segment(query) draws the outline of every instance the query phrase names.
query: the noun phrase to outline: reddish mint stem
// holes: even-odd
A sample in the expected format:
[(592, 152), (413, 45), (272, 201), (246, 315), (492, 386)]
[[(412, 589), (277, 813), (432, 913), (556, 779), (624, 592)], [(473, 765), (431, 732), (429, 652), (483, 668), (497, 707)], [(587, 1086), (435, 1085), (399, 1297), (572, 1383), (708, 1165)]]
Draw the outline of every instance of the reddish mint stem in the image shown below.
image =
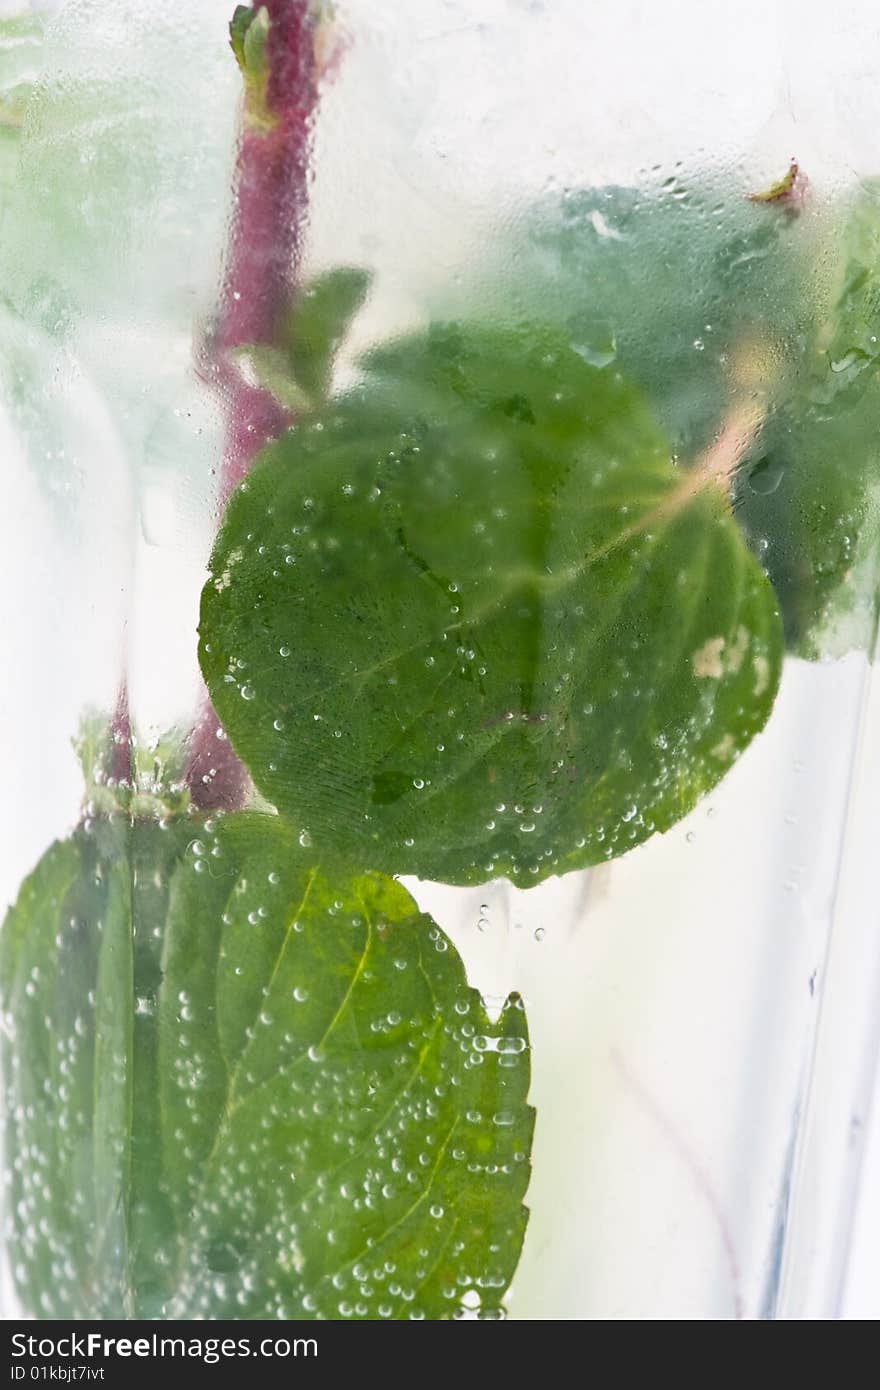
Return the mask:
[[(317, 104), (319, 71), (315, 56), (315, 20), (310, 0), (261, 0), (269, 16), (266, 105), (271, 119), (268, 126), (249, 121), (246, 108), (237, 159), (235, 216), (231, 233), (220, 317), (211, 347), (214, 376), (224, 386), (228, 403), (228, 436), (220, 483), (221, 506), (248, 471), (255, 454), (290, 423), (290, 418), (268, 392), (245, 383), (229, 357), (235, 348), (256, 344), (272, 344), (298, 274), (308, 199), (308, 179), (312, 118)], [(194, 804), (203, 809), (235, 809), (243, 804), (248, 784), (247, 773), (227, 741), (218, 735), (219, 722), (207, 695), (191, 738), (191, 753), (187, 776)]]
[(130, 720), (127, 684), (123, 678), (118, 694), (116, 707), (111, 725), (111, 735), (112, 743), (108, 775), (118, 786), (133, 786), (134, 781), (132, 732)]
[[(272, 343), (297, 276), (307, 207), (311, 125), (318, 94), (314, 47), (315, 25), (308, 0), (263, 0), (270, 19), (267, 48), (268, 72), (267, 105), (274, 122), (268, 131), (245, 123), (240, 144), (236, 180), (236, 214), (231, 236), (223, 306), (216, 347), (223, 365), (230, 350), (246, 345)], [(224, 501), (246, 472), (255, 453), (288, 424), (288, 417), (269, 393), (245, 384), (237, 374), (231, 377), (226, 369), (230, 398), (230, 431), (221, 489)]]

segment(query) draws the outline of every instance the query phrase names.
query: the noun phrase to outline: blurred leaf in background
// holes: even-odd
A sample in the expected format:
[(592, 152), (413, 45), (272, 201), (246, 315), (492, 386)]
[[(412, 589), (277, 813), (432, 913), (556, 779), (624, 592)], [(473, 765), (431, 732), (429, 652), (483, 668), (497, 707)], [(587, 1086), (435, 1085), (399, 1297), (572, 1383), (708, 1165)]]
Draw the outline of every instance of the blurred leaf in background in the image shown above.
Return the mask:
[(14, 173), (18, 156), (20, 135), (26, 107), (37, 74), (43, 33), (43, 22), (39, 16), (27, 12), (10, 16), (0, 15), (0, 236), (3, 236), (3, 223), (7, 200), (6, 187)]
[(707, 171), (689, 179), (679, 172), (639, 187), (576, 188), (528, 206), (482, 266), (475, 267), (468, 292), (497, 317), (515, 320), (525, 312), (563, 325), (583, 359), (611, 371), (619, 369), (642, 387), (666, 430), (678, 462), (693, 467), (732, 411), (747, 403), (763, 421), (744, 457), (734, 487), (735, 514), (778, 593), (789, 649), (809, 658), (873, 642), (878, 535), (876, 494), (880, 483), (880, 387), (878, 341), (880, 330), (880, 198), (876, 184), (862, 184), (838, 197), (758, 200)]
[[(0, 66), (15, 53), (30, 55), (27, 88), (9, 83), (12, 127), (2, 129), (3, 149), (14, 139), (15, 159), (5, 158), (0, 173), (0, 292), (24, 322), (64, 345), (72, 373), (87, 378), (102, 397), (123, 445), (122, 460), (147, 498), (152, 475), (210, 492), (218, 424), (216, 404), (193, 368), (194, 349), (213, 310), (218, 289), (231, 185), (239, 80), (228, 48), (227, 13), (212, 0), (190, 0), (184, 8), (170, 0), (70, 0), (47, 25), (37, 48), (38, 20), (15, 20), (16, 46), (0, 49)], [(40, 476), (51, 460), (25, 438), (23, 449)], [(52, 406), (38, 385), (32, 402), (34, 411)], [(61, 435), (52, 442), (56, 452), (65, 445)]]
[(828, 258), (828, 291), (808, 328), (799, 359), (737, 477), (735, 509), (779, 593), (789, 645), (802, 656), (815, 657), (856, 647), (871, 648), (876, 634), (880, 548), (880, 181), (860, 183), (834, 210), (835, 234)]

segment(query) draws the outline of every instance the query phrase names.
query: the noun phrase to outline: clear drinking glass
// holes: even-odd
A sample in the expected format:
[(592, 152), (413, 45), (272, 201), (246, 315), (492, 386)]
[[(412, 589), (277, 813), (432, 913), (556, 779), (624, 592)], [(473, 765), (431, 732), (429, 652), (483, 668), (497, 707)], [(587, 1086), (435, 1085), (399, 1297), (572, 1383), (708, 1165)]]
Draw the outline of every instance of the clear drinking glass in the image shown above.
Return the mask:
[[(4, 482), (3, 902), (17, 905), (5, 923), (6, 1316), (192, 1317), (826, 1318), (840, 1311), (877, 1046), (878, 943), (872, 915), (878, 717), (872, 684), (878, 573), (880, 190), (875, 143), (880, 43), (870, 5), (737, 4), (423, 0), (276, 0), (253, 12), (218, 0), (72, 0), (57, 6), (4, 6), (0, 20), (0, 421)], [(459, 1050), (400, 1123), (412, 1140), (467, 1087), (455, 1068), (476, 1049), (489, 1099), (424, 1138), (424, 1164), (393, 1149), (381, 1068), (410, 1007), (402, 982), (374, 967), (385, 1023), (332, 1051), (341, 1015), (296, 1037), (314, 1058), (309, 1093), (246, 1100), (266, 1148), (246, 1150), (232, 1123), (240, 1087), (276, 1084), (259, 1048), (285, 1059), (300, 1005), (326, 987), (315, 963), (279, 996), (294, 909), (274, 966), (251, 978), (274, 923), (271, 896), (251, 899), (254, 856), (290, 830), (290, 859), (329, 864), (324, 942), (350, 927), (352, 873), (400, 882), (431, 921), (394, 927), (460, 960), (487, 1008), (483, 1031), (453, 1032), (465, 996), (434, 985), (434, 1024)], [(247, 510), (253, 458), (286, 429), (316, 485), (285, 532), (298, 640), (282, 647)], [(432, 689), (417, 720), (408, 659), (391, 687), (375, 673), (412, 639), (416, 618), (381, 586), (435, 584), (443, 591), (466, 680), (447, 708)], [(382, 455), (374, 500), (345, 480), (362, 519), (375, 500), (406, 580), (321, 490), (337, 465), (324, 433), (359, 467)], [(496, 542), (529, 579), (491, 591), (502, 626), (487, 636), (473, 568), (512, 515), (522, 540)], [(332, 719), (315, 663), (356, 674), (359, 696), (323, 744), (308, 722)], [(499, 760), (479, 786), (445, 771), (446, 729)], [(548, 428), (522, 509), (520, 441), (575, 394), (577, 421)], [(224, 871), (243, 887), (255, 945), (219, 912), (207, 887)], [(366, 811), (351, 791), (399, 701), (401, 741), (376, 760)], [(199, 975), (199, 933), (210, 912), (216, 961), (243, 953), (223, 987)], [(659, 560), (638, 592), (607, 567), (657, 538)], [(492, 682), (534, 640), (531, 693), (503, 699)], [(211, 665), (223, 622), (261, 613), (222, 675)], [(620, 479), (606, 536), (570, 477), (604, 489), (611, 469)], [(210, 557), (230, 494), (247, 533), (241, 598), (233, 536)], [(315, 1138), (322, 1126), (342, 1132), (347, 1162), (388, 1140), (350, 1181)], [(214, 1068), (240, 1005), (256, 1008), (238, 1062)], [(551, 612), (553, 583), (577, 588), (599, 566), (608, 583)], [(309, 1199), (272, 1146), (282, 1132), (308, 1172)], [(216, 1165), (215, 1207), (179, 1212)], [(573, 772), (563, 791), (546, 754), (550, 728)], [(706, 624), (748, 589), (752, 606), (722, 631)], [(292, 669), (283, 711), (270, 709), (279, 655)], [(427, 783), (448, 841), (443, 856), (419, 794)], [(241, 808), (258, 817), (227, 865)], [(705, 535), (725, 537), (701, 571), (693, 558)], [(530, 1062), (534, 1140), (519, 1083)], [(530, 1166), (521, 1254), (520, 1174)], [(592, 547), (574, 561), (579, 526)]]

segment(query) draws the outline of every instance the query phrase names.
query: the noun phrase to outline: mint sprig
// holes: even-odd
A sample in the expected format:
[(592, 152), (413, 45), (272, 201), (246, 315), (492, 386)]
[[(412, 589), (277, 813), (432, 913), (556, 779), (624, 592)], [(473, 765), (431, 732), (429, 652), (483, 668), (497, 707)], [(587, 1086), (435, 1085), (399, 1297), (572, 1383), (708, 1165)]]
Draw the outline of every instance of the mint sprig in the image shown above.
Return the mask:
[[(735, 195), (673, 179), (661, 190), (591, 189), (542, 202), (526, 214), (495, 265), (476, 270), (466, 313), (373, 351), (357, 388), (333, 399), (336, 356), (369, 285), (365, 273), (343, 266), (304, 286), (298, 280), (312, 116), (323, 71), (320, 6), (273, 0), (235, 9), (229, 35), (246, 93), (225, 301), (210, 350), (230, 401), (224, 496), (271, 441), (228, 507), (202, 600), (200, 658), (211, 695), (267, 811), (206, 816), (208, 798), (228, 810), (245, 798), (245, 768), (218, 758), (214, 712), (204, 710), (187, 770), (176, 742), (139, 749), (122, 706), (127, 756), (121, 760), (103, 723), (82, 741), (87, 784), (83, 825), (48, 850), (8, 915), (0, 947), (14, 1276), (24, 1307), (37, 1317), (434, 1318), (499, 1315), (522, 1245), (533, 1114), (526, 1103), (529, 1045), (520, 999), (490, 1019), (449, 941), (391, 876), (407, 872), (459, 884), (505, 875), (521, 886), (617, 855), (676, 822), (729, 768), (770, 716), (784, 650), (822, 656), (835, 623), (865, 646), (877, 626), (874, 596), (855, 614), (878, 547), (878, 225), (874, 185), (817, 217), (797, 163), (763, 193)], [(0, 135), (15, 156), (27, 81), (1, 76)], [(82, 234), (80, 178), (51, 224)], [(129, 152), (110, 143), (102, 158), (127, 170)], [(145, 182), (141, 150), (130, 182)]]

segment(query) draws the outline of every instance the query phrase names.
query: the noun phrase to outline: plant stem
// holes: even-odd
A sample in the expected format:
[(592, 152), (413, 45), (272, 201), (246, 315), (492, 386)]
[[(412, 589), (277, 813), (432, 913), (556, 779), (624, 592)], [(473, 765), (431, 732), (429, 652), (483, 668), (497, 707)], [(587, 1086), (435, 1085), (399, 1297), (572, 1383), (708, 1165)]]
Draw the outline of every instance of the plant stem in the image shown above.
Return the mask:
[(130, 719), (127, 683), (123, 677), (118, 693), (116, 707), (111, 725), (112, 747), (110, 761), (109, 775), (118, 786), (133, 786), (134, 781), (132, 731)]
[[(216, 347), (224, 363), (230, 350), (247, 345), (272, 343), (297, 278), (307, 206), (311, 124), (318, 94), (315, 48), (316, 23), (309, 0), (263, 0), (270, 22), (267, 43), (266, 103), (273, 123), (267, 128), (250, 120), (246, 101), (236, 176), (236, 213), (231, 235), (222, 311)], [(223, 501), (245, 474), (255, 453), (288, 424), (288, 417), (269, 392), (249, 385), (226, 369), (230, 393), (229, 439), (221, 484)]]
[[(265, 81), (261, 94), (261, 119), (257, 119), (246, 87), (235, 183), (236, 206), (230, 239), (220, 315), (212, 347), (214, 375), (224, 389), (228, 407), (227, 445), (220, 480), (221, 507), (246, 473), (256, 453), (292, 421), (270, 393), (246, 383), (230, 361), (233, 349), (247, 345), (272, 344), (297, 278), (308, 199), (308, 177), (312, 119), (317, 102), (320, 72), (316, 56), (316, 32), (320, 23), (310, 0), (261, 0), (269, 18)], [(247, 773), (224, 736), (207, 695), (193, 733), (187, 778), (194, 804), (203, 809), (234, 809), (243, 803), (248, 783)]]

